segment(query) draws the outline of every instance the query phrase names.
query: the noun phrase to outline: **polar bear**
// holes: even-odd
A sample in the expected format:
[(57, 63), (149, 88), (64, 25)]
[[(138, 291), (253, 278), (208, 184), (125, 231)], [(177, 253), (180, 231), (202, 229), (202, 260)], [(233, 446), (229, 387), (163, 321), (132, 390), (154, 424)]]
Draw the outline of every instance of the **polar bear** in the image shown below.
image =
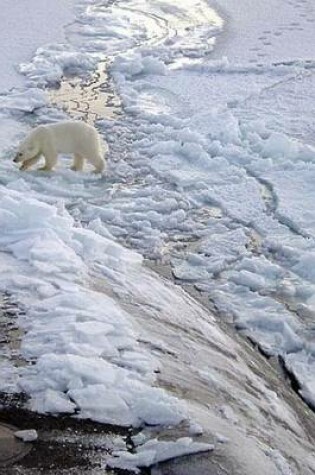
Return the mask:
[(95, 169), (95, 173), (101, 173), (105, 167), (105, 162), (102, 151), (100, 138), (95, 128), (83, 122), (70, 120), (61, 122), (55, 124), (41, 125), (37, 127), (23, 140), (19, 146), (18, 151), (14, 159), (15, 163), (23, 162), (19, 170), (25, 170), (39, 161), (43, 154), (45, 161), (45, 165), (39, 169), (45, 171), (51, 171), (56, 164), (59, 153), (70, 154), (74, 154), (74, 161), (71, 169), (75, 171), (80, 171), (82, 170), (85, 159), (93, 165)]

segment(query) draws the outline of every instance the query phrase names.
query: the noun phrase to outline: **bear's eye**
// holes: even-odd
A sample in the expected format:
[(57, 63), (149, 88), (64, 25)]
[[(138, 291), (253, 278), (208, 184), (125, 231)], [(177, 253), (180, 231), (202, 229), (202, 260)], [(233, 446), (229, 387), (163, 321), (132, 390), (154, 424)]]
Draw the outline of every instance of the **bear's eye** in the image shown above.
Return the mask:
[(23, 155), (22, 151), (21, 153), (20, 151), (17, 155), (18, 157), (22, 157)]

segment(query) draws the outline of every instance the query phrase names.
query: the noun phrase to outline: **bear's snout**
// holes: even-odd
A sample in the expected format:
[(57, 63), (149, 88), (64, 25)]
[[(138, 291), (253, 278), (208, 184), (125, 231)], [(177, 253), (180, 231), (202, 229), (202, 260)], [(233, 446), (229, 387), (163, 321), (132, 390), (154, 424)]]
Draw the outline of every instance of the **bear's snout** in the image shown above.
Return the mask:
[(16, 154), (13, 160), (14, 163), (17, 163), (21, 161), (23, 157), (23, 154), (20, 152)]

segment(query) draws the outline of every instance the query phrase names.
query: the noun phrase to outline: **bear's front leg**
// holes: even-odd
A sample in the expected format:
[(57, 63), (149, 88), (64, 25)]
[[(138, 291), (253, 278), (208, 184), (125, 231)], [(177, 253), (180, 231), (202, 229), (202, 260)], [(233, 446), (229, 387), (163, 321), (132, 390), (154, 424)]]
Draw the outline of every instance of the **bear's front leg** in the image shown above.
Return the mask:
[(39, 168), (38, 170), (41, 171), (50, 171), (53, 169), (57, 162), (57, 154), (44, 154), (45, 164), (44, 166)]
[(40, 160), (41, 154), (37, 154), (37, 155), (29, 159), (24, 161), (20, 167), (20, 170), (23, 171), (29, 168), (33, 165), (35, 164)]
[(76, 171), (82, 171), (84, 162), (84, 158), (79, 154), (75, 153), (74, 156), (74, 162), (72, 166), (71, 165), (71, 170)]

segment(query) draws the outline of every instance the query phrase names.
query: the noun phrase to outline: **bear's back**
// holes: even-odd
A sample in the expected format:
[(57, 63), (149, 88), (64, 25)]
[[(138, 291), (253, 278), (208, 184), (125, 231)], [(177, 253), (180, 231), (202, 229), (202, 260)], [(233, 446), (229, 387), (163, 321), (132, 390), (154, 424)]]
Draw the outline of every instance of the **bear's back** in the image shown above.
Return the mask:
[(75, 153), (84, 154), (92, 148), (96, 148), (99, 147), (99, 139), (98, 134), (95, 128), (83, 122), (77, 121), (63, 121), (57, 123), (44, 126), (52, 141), (57, 152), (64, 153)]

